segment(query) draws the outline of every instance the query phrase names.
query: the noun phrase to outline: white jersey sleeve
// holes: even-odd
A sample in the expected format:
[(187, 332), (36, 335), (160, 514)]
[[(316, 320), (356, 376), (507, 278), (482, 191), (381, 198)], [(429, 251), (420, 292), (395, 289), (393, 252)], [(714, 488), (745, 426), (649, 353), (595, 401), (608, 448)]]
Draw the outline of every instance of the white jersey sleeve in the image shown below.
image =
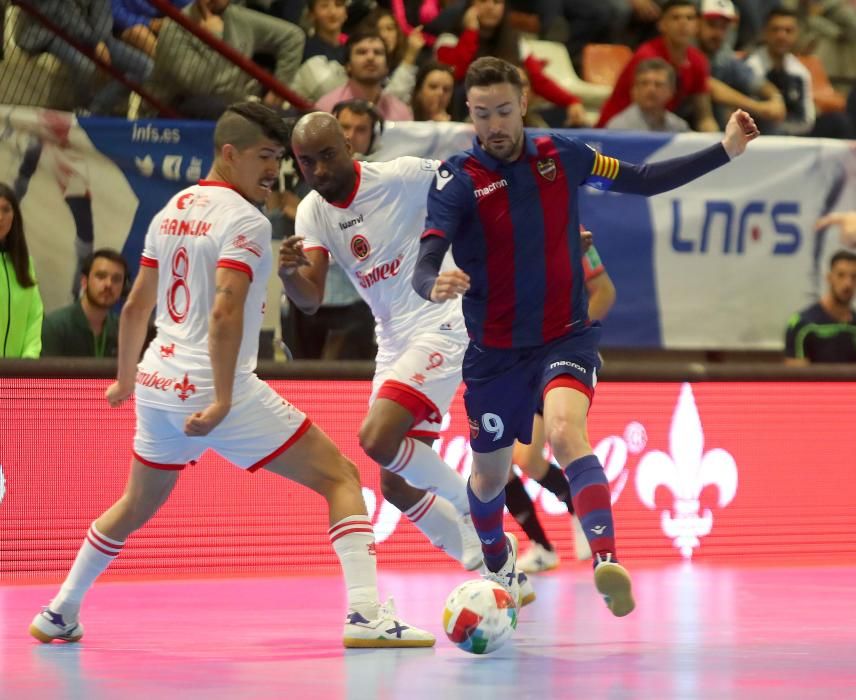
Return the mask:
[(233, 228), (237, 233), (224, 239), (219, 255), (217, 266), (244, 271), (249, 276), (251, 283), (255, 278), (266, 252), (270, 247), (272, 235), (269, 220), (256, 216), (239, 218), (234, 221)]
[(323, 217), (320, 210), (324, 200), (314, 191), (298, 203), (295, 221), (295, 234), (304, 238), (303, 245), (304, 252), (315, 249), (321, 249), (329, 253), (330, 249), (323, 222)]

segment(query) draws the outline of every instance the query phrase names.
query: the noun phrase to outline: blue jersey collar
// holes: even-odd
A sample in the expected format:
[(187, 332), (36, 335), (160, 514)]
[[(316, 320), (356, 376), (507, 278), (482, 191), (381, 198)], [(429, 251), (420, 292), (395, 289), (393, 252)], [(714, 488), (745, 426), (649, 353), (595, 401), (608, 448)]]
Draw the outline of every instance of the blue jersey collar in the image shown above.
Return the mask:
[[(489, 169), (494, 170), (514, 165), (514, 162), (509, 163), (496, 159), (484, 150), (479, 141), (477, 136), (473, 136), (473, 142), (472, 151), (478, 160)], [(532, 138), (526, 130), (524, 130), (524, 146), (520, 160), (523, 160), (524, 155), (530, 158), (537, 157), (538, 152), (535, 144)]]

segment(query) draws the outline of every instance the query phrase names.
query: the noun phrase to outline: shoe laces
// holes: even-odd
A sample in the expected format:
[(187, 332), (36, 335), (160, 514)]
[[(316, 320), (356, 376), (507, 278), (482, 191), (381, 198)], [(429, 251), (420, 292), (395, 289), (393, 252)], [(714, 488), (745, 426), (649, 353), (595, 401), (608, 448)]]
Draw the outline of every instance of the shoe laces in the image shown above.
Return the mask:
[(378, 618), (395, 618), (396, 614), (394, 599), (391, 595), (387, 600), (387, 601), (379, 606), (378, 613)]

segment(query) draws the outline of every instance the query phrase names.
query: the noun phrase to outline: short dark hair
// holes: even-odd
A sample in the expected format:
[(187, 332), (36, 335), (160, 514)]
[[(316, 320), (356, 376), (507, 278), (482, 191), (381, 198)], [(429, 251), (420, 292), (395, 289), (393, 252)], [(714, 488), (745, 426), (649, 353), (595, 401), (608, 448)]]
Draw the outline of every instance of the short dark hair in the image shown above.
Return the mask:
[(796, 11), (779, 6), (770, 11), (767, 16), (765, 21), (765, 25), (777, 17), (786, 17), (794, 19), (794, 21), (798, 21), (798, 15)]
[(383, 46), (385, 55), (386, 55), (386, 45), (378, 31), (374, 28), (367, 28), (363, 27), (356, 30), (349, 35), (345, 45), (345, 60), (348, 64), (351, 60), (352, 52), (355, 45), (363, 41), (370, 39), (375, 39), (381, 42)]
[(664, 15), (672, 9), (679, 7), (692, 7), (698, 15), (698, 4), (693, 0), (668, 0), (661, 6), (661, 16)]
[(472, 87), (485, 87), (497, 84), (507, 83), (513, 85), (522, 93), (523, 84), (517, 67), (503, 59), (487, 56), (478, 59), (469, 66), (465, 79), (465, 91), (469, 92)]
[(375, 140), (382, 134), (385, 123), (384, 119), (374, 104), (366, 100), (357, 98), (339, 101), (333, 107), (331, 112), (337, 119), (342, 111), (347, 110), (358, 116), (368, 116), (371, 120), (371, 136), (369, 144), (369, 152), (371, 152), (375, 144)]
[(668, 73), (670, 83), (673, 89), (676, 85), (676, 76), (674, 68), (668, 61), (660, 57), (643, 60), (637, 65), (634, 72), (634, 79), (640, 75), (647, 72), (660, 71)]
[(119, 252), (114, 249), (105, 247), (96, 250), (85, 257), (81, 264), (81, 274), (88, 277), (95, 260), (99, 258), (104, 258), (122, 266), (124, 270), (124, 275), (127, 280), (130, 272), (128, 262)]
[(258, 102), (244, 101), (230, 105), (216, 123), (214, 133), (214, 143), (217, 154), (226, 144), (230, 144), (239, 150), (243, 150), (255, 144), (264, 137), (288, 147), (290, 134), (284, 119), (276, 110)]
[(835, 266), (835, 264), (841, 261), (852, 262), (856, 262), (856, 253), (848, 250), (840, 250), (831, 257), (829, 266), (830, 270)]
[[(313, 11), (319, 0), (307, 0), (306, 7), (309, 12)], [(346, 0), (335, 0), (336, 4), (342, 6), (346, 5)]]

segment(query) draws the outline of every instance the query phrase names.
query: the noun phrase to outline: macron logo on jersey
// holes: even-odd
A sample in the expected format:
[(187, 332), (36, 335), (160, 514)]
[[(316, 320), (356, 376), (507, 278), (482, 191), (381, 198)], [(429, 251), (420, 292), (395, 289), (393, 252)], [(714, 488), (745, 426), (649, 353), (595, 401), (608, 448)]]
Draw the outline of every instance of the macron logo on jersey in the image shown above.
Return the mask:
[(477, 199), (487, 196), (500, 189), (507, 187), (508, 183), (506, 179), (503, 178), (484, 187), (475, 189), (474, 194)]
[(445, 187), (453, 178), (453, 173), (444, 167), (437, 170), (435, 178), (435, 186), (438, 191), (442, 191)]

